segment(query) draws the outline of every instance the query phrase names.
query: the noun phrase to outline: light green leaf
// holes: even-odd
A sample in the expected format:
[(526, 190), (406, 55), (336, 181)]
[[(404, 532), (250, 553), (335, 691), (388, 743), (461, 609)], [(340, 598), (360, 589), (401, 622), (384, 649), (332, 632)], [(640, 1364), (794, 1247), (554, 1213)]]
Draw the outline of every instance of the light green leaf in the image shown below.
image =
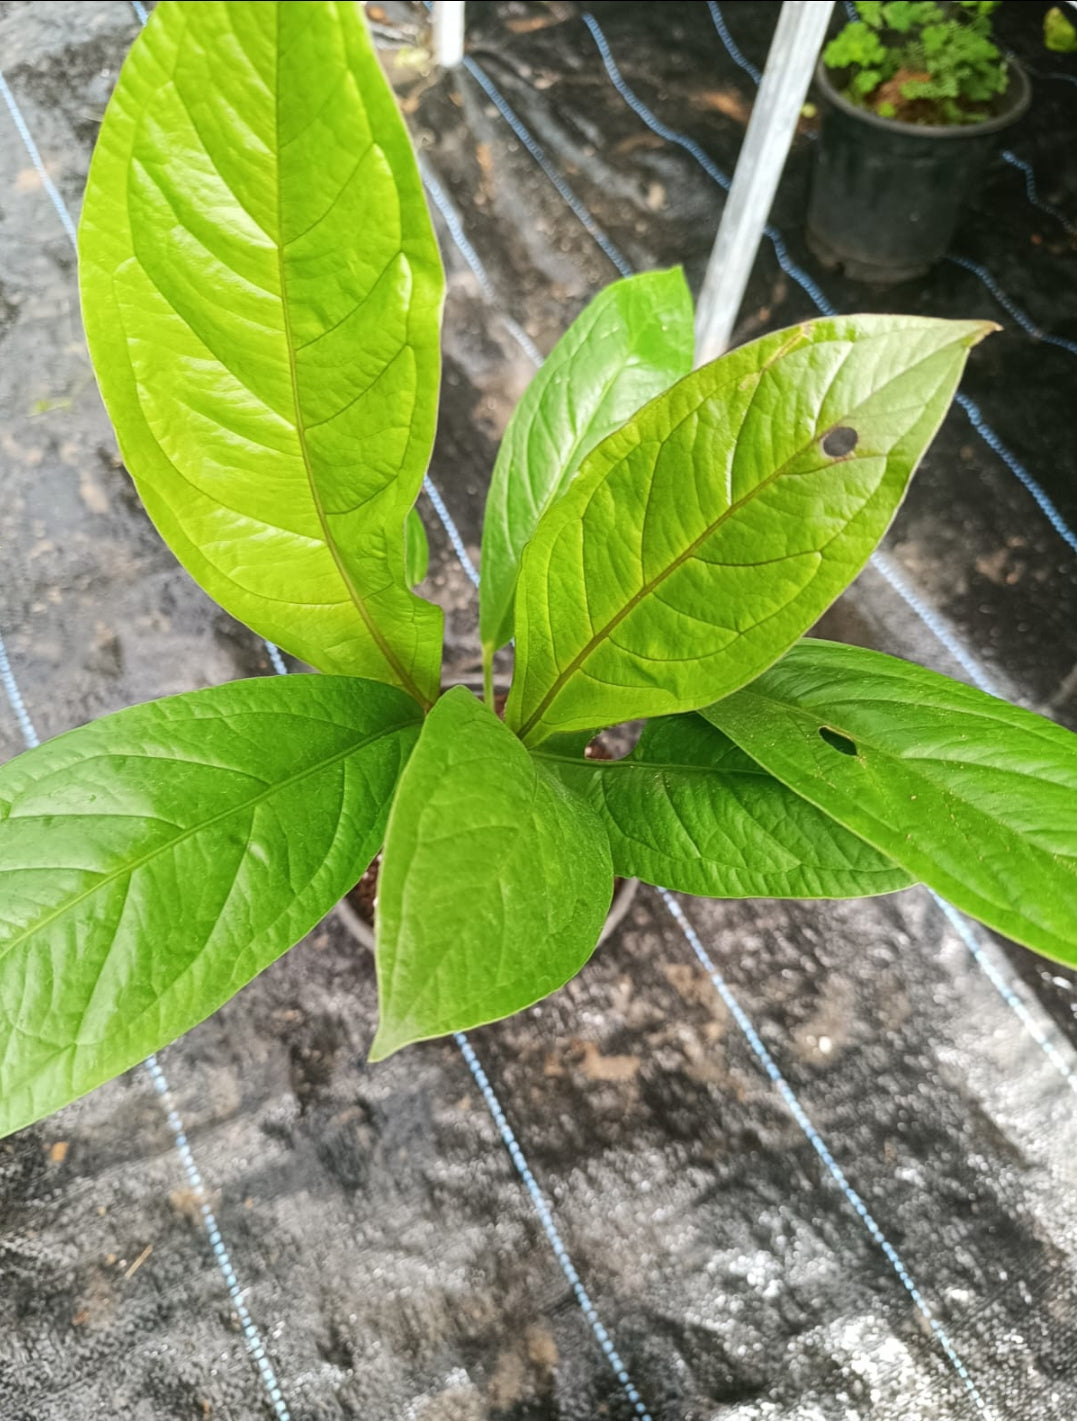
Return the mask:
[(414, 588), (425, 579), (429, 565), (429, 545), (424, 525), (417, 511), (413, 508), (409, 511), (405, 525), (405, 557), (406, 575), (408, 586)]
[(524, 555), (516, 602), (517, 671), (507, 709), (507, 723), (533, 745), (551, 733), (698, 708), (744, 685), (789, 648), (861, 569), (899, 506), (912, 472), (948, 407), (970, 347), (993, 328), (987, 323), (860, 315), (820, 320), (755, 341), (688, 376), (597, 447), (561, 499), (547, 511)]
[(713, 897), (844, 898), (892, 892), (913, 882), (909, 874), (766, 772), (719, 731), (695, 714), (648, 721), (633, 751), (621, 760), (603, 761), (551, 755), (547, 744), (534, 753), (539, 762), (588, 800), (602, 819), (610, 841), (614, 872), (682, 892)]
[(183, 4), (168, 0), (157, 7), (125, 63), (95, 148), (79, 232), (81, 297), (91, 357), (124, 455), (149, 514), (186, 568), (227, 610), (293, 654), (324, 670), (390, 680), (429, 703), (439, 685), (442, 613), (406, 588), (403, 526), (428, 461), (436, 416), (442, 271), (409, 140), (354, 3)]
[(462, 687), (441, 698), (425, 721), (420, 741), (402, 777), (390, 818), (380, 877), (377, 912), (377, 959), (380, 1023), (370, 1057), (378, 1061), (411, 1042), (477, 1026), (521, 1010), (560, 987), (584, 965), (596, 945), (612, 895), (612, 872), (606, 835), (593, 811), (542, 769), (497, 718)]
[(807, 639), (749, 687), (707, 709), (704, 715), (773, 775), (921, 879), (952, 904), (1020, 942), (1060, 961), (1077, 964), (1077, 736), (1040, 716), (897, 658), (848, 646)]
[(0, 1135), (21, 1128), (120, 1072), (202, 1020), (308, 931), (361, 875), (381, 843), (394, 785), (421, 723), (420, 707), (394, 687), (352, 678), (299, 676), (240, 681), (131, 708), (62, 735), (0, 768)]
[(513, 601), (522, 553), (545, 510), (560, 496), (588, 453), (648, 401), (691, 370), (694, 351), (693, 304), (681, 269), (639, 274), (611, 284), (589, 304), (555, 346), (515, 410), (500, 447), (487, 499), (483, 532), (480, 598), (480, 637), (489, 654), (508, 642), (513, 634)]
[(1060, 7), (1051, 7), (1044, 16), (1044, 44), (1048, 50), (1059, 53), (1070, 53), (1077, 52), (1077, 28)]

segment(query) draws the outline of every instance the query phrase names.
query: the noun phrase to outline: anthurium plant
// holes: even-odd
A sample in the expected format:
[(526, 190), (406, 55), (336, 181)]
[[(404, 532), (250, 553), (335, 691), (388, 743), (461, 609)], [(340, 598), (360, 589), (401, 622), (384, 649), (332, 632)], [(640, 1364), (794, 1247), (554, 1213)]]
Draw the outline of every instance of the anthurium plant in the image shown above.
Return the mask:
[[(207, 1016), (308, 931), (383, 850), (375, 930), (380, 1019), (371, 1057), (522, 1009), (573, 977), (596, 946), (618, 873), (697, 895), (835, 898), (893, 891), (920, 879), (987, 923), (1052, 957), (1077, 962), (1077, 738), (1044, 719), (890, 656), (801, 638), (859, 571), (884, 533), (987, 325), (890, 316), (835, 317), (769, 335), (693, 371), (692, 304), (679, 271), (645, 273), (603, 291), (559, 342), (510, 421), (492, 477), (483, 539), (480, 617), (487, 695), (441, 685), (442, 612), (413, 591), (425, 554), (413, 507), (432, 447), (438, 391), (442, 269), (409, 140), (354, 3), (260, 3), (159, 4), (124, 66), (94, 154), (80, 227), (80, 287), (90, 354), (123, 454), (147, 511), (189, 573), (230, 613), (319, 673), (238, 681), (127, 709), (61, 735), (0, 769), (0, 1129), (17, 1129), (130, 1066)], [(627, 757), (600, 763), (583, 752), (598, 729), (643, 719), (647, 723)], [(503, 719), (495, 713), (489, 667), (511, 640), (515, 669)]]

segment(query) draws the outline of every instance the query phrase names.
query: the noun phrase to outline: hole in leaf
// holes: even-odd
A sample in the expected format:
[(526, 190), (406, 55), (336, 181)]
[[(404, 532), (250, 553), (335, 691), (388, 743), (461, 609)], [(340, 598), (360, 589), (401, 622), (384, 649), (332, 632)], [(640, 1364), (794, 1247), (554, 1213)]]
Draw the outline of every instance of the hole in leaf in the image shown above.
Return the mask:
[(825, 436), (822, 442), (822, 450), (828, 457), (837, 458), (843, 457), (854, 451), (858, 442), (858, 434), (856, 430), (850, 427), (838, 426), (829, 431)]
[(840, 753), (849, 756), (856, 756), (857, 748), (854, 741), (840, 733), (824, 726), (819, 729), (819, 735), (825, 742)]

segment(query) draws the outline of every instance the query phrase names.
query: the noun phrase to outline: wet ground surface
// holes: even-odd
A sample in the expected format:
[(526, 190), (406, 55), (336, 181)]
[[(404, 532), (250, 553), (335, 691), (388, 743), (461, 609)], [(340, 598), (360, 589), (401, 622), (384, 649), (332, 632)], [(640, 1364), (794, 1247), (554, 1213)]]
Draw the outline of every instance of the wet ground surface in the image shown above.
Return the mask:
[[(1071, 1418), (1076, 1412), (1077, 1132), (1072, 978), (983, 934), (988, 965), (1020, 987), (1039, 1046), (933, 903), (918, 890), (863, 904), (685, 903), (685, 911), (830, 1151), (899, 1255), (954, 1354), (948, 1353), (783, 1100), (659, 897), (644, 889), (625, 924), (577, 982), (540, 1007), (473, 1040), (601, 1318), (655, 1421), (836, 1421), (840, 1418)], [(363, 1063), (374, 1025), (373, 966), (335, 917), (161, 1059), (248, 1307), (282, 1391), (276, 1406), (251, 1357), (158, 1097), (138, 1071), (0, 1146), (0, 1385), (5, 1421), (272, 1417), (444, 1421), (627, 1418), (635, 1413), (568, 1285), (465, 1061), (452, 1044), (425, 1045), (374, 1069)], [(70, 242), (14, 127), (0, 108), (0, 624), (27, 707), (42, 737), (137, 700), (269, 670), (262, 644), (206, 601), (157, 539), (119, 466), (82, 345)], [(503, 319), (508, 314), (544, 350), (614, 269), (468, 73), (442, 79), (429, 67), (421, 6), (370, 7), (412, 129), (490, 275), (489, 300), (442, 231), (450, 277), (443, 414), (432, 474), (477, 559), (482, 499), (501, 429), (533, 370)], [(959, 409), (947, 421), (886, 544), (894, 565), (1008, 694), (1077, 726), (1077, 557)], [(613, 89), (576, 5), (469, 5), (469, 48), (619, 250), (640, 268), (681, 260), (698, 286), (723, 197), (690, 154), (654, 135)], [(946, 263), (925, 279), (879, 293), (817, 269), (801, 238), (813, 148), (806, 133), (795, 144), (773, 216), (790, 252), (838, 307), (999, 318), (1005, 331), (977, 350), (964, 387), (997, 435), (1077, 526), (1077, 458), (1070, 428), (1077, 355), (1024, 334), (971, 272)], [(137, 22), (126, 3), (0, 4), (0, 63), (50, 174), (76, 217), (97, 122)], [(622, 75), (656, 115), (732, 172), (754, 86), (723, 49), (706, 4), (595, 4)], [(1022, 173), (999, 160), (988, 175), (954, 249), (984, 266), (1047, 335), (1077, 340), (1074, 230), (1028, 203)], [(1077, 225), (1077, 87), (1037, 42), (1043, 5), (1001, 7), (1006, 39), (1039, 73), (1032, 110), (1009, 144), (1034, 169), (1039, 197)], [(878, 574), (866, 572), (828, 620), (826, 631), (954, 671), (947, 653)], [(434, 555), (430, 592), (448, 609), (450, 667), (464, 674), (476, 658), (474, 596), (427, 504)], [(737, 334), (741, 339), (814, 313), (764, 244)], [(723, 15), (746, 57), (761, 66), (778, 6), (735, 3)], [(22, 748), (17, 722), (0, 706), (0, 755)]]

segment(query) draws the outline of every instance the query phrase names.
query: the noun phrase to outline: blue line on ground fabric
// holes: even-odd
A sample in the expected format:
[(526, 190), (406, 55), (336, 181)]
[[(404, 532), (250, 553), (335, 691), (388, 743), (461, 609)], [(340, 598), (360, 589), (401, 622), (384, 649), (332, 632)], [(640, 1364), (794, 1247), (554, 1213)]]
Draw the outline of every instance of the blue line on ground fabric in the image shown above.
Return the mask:
[(75, 225), (61, 196), (46, 168), (24, 118), (4, 77), (0, 71), (0, 94), (3, 98), (12, 120), (43, 186), (72, 244), (77, 247), (77, 234)]
[(4, 687), (9, 702), (27, 748), (35, 748), (41, 743), (26, 707), (13, 673), (2, 634), (0, 634), (0, 682)]
[(592, 1302), (566, 1250), (548, 1205), (531, 1171), (487, 1077), (465, 1033), (455, 1033), (454, 1038), (482, 1094), (502, 1140), (527, 1190), (549, 1243), (582, 1311), (640, 1421), (652, 1420)]
[(1032, 165), (1015, 154), (1012, 150), (1006, 149), (999, 154), (1005, 162), (1023, 173), (1026, 196), (1029, 203), (1058, 221), (1068, 232), (1072, 232), (1074, 226), (1060, 210), (1041, 197)]
[(1001, 697), (1001, 691), (981, 664), (964, 646), (943, 617), (923, 601), (911, 587), (888, 555), (877, 549), (871, 558), (871, 566), (905, 602), (918, 618), (930, 631), (977, 687), (989, 694)]
[(963, 256), (951, 255), (946, 258), (949, 263), (959, 266), (976, 276), (999, 304), (1027, 334), (1040, 341), (1058, 347), (1077, 357), (1077, 342), (1045, 332), (1031, 318), (1001, 287), (993, 276), (983, 265)]
[(724, 17), (716, 0), (708, 0), (708, 8), (715, 28), (730, 57), (752, 80), (757, 85), (761, 84), (762, 72), (745, 57), (734, 41), (725, 23)]
[(778, 1091), (794, 1119), (837, 1186), (889, 1263), (961, 1380), (976, 1409), (986, 1419), (991, 1413), (948, 1334), (921, 1293), (906, 1265), (847, 1178), (816, 1129), (758, 1033), (721, 974), (674, 896), (665, 889), (658, 889), (661, 897), (763, 1069)]
[[(491, 306), (498, 307), (498, 299), (482, 262), (463, 229), (460, 219), (450, 199), (438, 179), (426, 164), (419, 163), (423, 182), (452, 239), (475, 277), (486, 300)], [(542, 366), (543, 358), (531, 338), (511, 316), (502, 311), (502, 320), (509, 332), (528, 358), (537, 366)]]
[[(582, 17), (594, 40), (611, 83), (627, 104), (650, 129), (665, 140), (680, 147), (690, 154), (716, 185), (728, 192), (731, 181), (694, 139), (662, 122), (639, 98), (624, 79), (612, 55), (608, 42), (595, 17), (590, 12), (583, 12)], [(813, 278), (791, 258), (779, 230), (768, 223), (763, 232), (771, 244), (781, 269), (802, 288), (819, 310), (826, 315), (835, 315), (836, 311)]]
[(1024, 1001), (1016, 993), (986, 951), (967, 919), (937, 894), (929, 890), (932, 898), (951, 924), (979, 966), (1011, 1009), (1022, 1021), (1028, 1033), (1045, 1054), (1073, 1092), (1077, 1095), (1077, 1074), (1070, 1062), (1065, 1059), (1052, 1039), (1046, 1035)]
[(519, 140), (599, 247), (622, 276), (632, 274), (632, 267), (555, 167), (546, 156), (545, 152), (518, 118), (493, 82), (473, 59), (465, 56), (463, 64), (501, 114)]
[[(630, 275), (633, 269), (554, 165), (550, 162), (541, 146), (517, 116), (488, 75), (474, 60), (465, 55), (462, 64), (477, 82), (521, 143), (592, 238), (622, 276)], [(426, 11), (432, 11), (432, 0), (423, 0)]]
[(468, 553), (460, 533), (438, 489), (427, 474), (423, 481), (423, 488), (452, 545), (456, 557), (472, 585), (477, 589), (479, 585), (479, 575)]
[(475, 277), (486, 300), (492, 305), (496, 304), (497, 297), (485, 268), (473, 245), (467, 237), (458, 214), (443, 186), (427, 164), (420, 160), (419, 167), (423, 184), (444, 222), (454, 243)]
[(217, 1220), (208, 1202), (204, 1182), (191, 1150), (187, 1135), (156, 1053), (144, 1062), (154, 1089), (160, 1100), (189, 1185), (198, 1203), (199, 1212), (219, 1270), (223, 1278), (241, 1327), (248, 1350), (254, 1360), (278, 1421), (291, 1421), (290, 1413), (271, 1362), (267, 1354), (258, 1329), (249, 1312)]
[(1077, 534), (1061, 514), (1045, 490), (1001, 440), (985, 419), (978, 405), (966, 394), (959, 392), (955, 397), (955, 403), (962, 408), (976, 432), (1009, 469), (1028, 491), (1058, 535), (1073, 551), (1077, 553)]

